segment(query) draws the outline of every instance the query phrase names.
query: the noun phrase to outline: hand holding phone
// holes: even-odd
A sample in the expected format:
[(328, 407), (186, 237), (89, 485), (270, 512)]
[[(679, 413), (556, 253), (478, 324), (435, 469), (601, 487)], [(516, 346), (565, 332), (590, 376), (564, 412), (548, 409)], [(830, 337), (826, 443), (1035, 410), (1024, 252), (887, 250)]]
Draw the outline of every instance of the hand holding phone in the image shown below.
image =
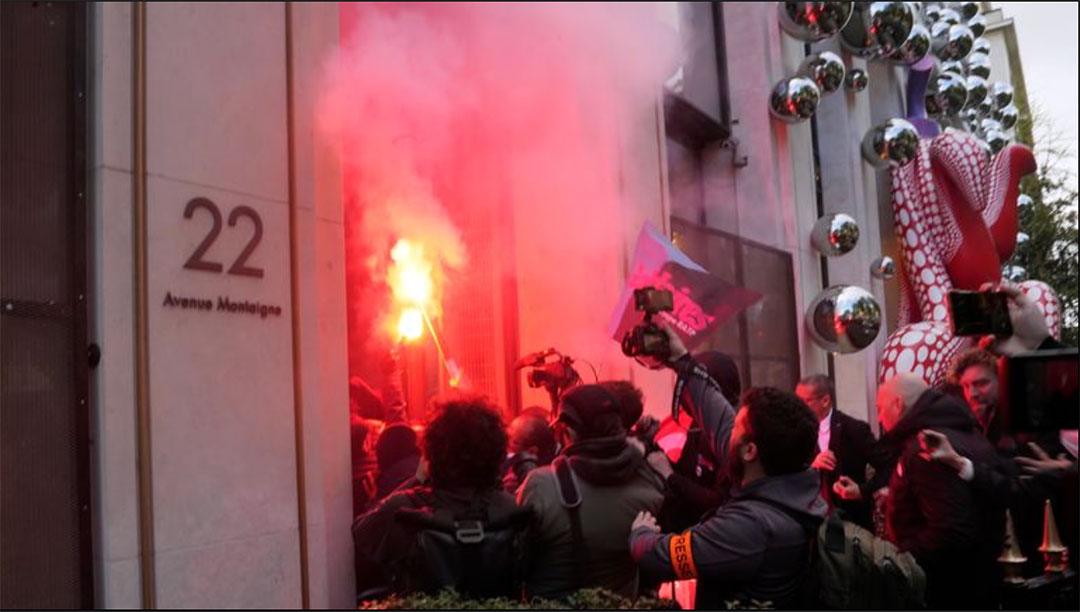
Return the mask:
[(1007, 293), (1000, 291), (990, 291), (978, 292), (954, 290), (947, 293), (954, 334), (958, 336), (977, 336), (992, 335), (1006, 337), (1012, 335), (1013, 330), (1008, 303)]

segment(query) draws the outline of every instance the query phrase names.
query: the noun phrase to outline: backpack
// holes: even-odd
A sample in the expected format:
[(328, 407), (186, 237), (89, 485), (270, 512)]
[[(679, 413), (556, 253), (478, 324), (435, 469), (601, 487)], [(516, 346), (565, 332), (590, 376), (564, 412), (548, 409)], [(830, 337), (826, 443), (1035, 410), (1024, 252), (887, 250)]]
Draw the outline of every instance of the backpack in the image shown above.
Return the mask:
[(820, 523), (772, 500), (754, 497), (755, 501), (763, 502), (780, 510), (798, 522), (812, 537), (810, 542), (809, 563), (794, 604), (800, 608), (851, 609), (917, 609), (925, 607), (924, 599), (926, 587), (925, 573), (909, 552), (899, 552), (894, 544), (877, 536), (857, 524), (843, 520), (835, 513)]
[(395, 520), (411, 530), (413, 537), (409, 550), (397, 572), (395, 590), (400, 593), (418, 592), (435, 593), (446, 588), (453, 588), (460, 594), (474, 598), (515, 597), (520, 596), (523, 579), (524, 533), (531, 519), (531, 511), (526, 508), (516, 508), (499, 516), (489, 516), (491, 494), (476, 496), (468, 508), (456, 510), (436, 507), (402, 508), (395, 511)]
[(834, 514), (819, 526), (813, 546), (817, 550), (811, 561), (811, 575), (817, 584), (816, 594), (820, 605), (832, 609), (923, 609), (926, 586), (926, 574), (909, 552), (899, 552), (893, 543), (878, 537), (868, 530), (852, 522), (842, 520)]

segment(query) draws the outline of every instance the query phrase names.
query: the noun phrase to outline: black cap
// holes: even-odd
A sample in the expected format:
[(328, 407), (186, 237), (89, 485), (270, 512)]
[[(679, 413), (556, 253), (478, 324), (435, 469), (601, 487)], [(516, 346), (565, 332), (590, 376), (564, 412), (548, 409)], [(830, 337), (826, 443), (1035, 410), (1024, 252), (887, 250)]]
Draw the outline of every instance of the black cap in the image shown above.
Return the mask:
[(624, 435), (626, 431), (622, 422), (622, 410), (617, 398), (600, 384), (588, 384), (575, 387), (567, 391), (561, 398), (558, 420), (572, 427), (582, 439), (586, 439)]

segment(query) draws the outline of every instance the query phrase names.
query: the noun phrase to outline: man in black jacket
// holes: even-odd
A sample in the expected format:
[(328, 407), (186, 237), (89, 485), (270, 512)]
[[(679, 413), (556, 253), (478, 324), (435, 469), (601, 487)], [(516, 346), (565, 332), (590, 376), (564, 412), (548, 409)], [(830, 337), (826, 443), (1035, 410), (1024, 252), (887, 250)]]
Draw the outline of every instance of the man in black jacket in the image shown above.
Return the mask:
[(846, 500), (833, 490), (833, 486), (841, 476), (858, 485), (866, 481), (867, 466), (871, 464), (874, 469), (888, 469), (875, 459), (876, 440), (867, 423), (850, 416), (835, 408), (835, 393), (832, 380), (825, 375), (813, 375), (801, 379), (796, 388), (796, 394), (814, 413), (819, 422), (818, 435), (818, 452), (812, 466), (822, 474), (823, 494), (831, 505), (842, 510), (845, 518), (872, 530), (869, 499)]
[(774, 609), (798, 605), (796, 598), (810, 559), (810, 539), (828, 509), (820, 494), (820, 479), (809, 466), (815, 450), (817, 421), (808, 408), (793, 394), (767, 387), (746, 391), (726, 448), (728, 470), (735, 486), (732, 497), (698, 524), (681, 533), (661, 534), (652, 514), (642, 513), (634, 522), (630, 535), (631, 553), (645, 575), (662, 580), (698, 578), (696, 604), (701, 609), (730, 609), (733, 604), (742, 607), (768, 602)]
[(995, 608), (1000, 577), (996, 559), (1002, 548), (1004, 533), (1004, 501), (959, 478), (950, 468), (921, 456), (918, 435), (921, 429), (933, 429), (945, 435), (960, 453), (986, 465), (996, 465), (999, 459), (967, 407), (957, 399), (932, 389), (918, 376), (904, 373), (886, 381), (877, 392), (877, 408), (886, 443), (902, 445), (904, 449), (891, 478), (887, 517), (890, 534), (900, 550), (911, 552), (927, 574), (927, 606), (940, 609)]

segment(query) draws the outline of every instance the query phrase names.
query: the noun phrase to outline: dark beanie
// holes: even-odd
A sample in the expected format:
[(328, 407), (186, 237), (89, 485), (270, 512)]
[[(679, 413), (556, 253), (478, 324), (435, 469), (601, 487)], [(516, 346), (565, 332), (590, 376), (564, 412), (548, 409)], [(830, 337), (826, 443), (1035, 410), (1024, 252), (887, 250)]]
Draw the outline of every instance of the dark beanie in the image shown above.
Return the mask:
[(716, 351), (707, 351), (694, 355), (694, 359), (705, 367), (710, 377), (719, 384), (723, 395), (736, 410), (740, 401), (741, 385), (738, 368), (732, 358), (724, 353)]
[(615, 396), (600, 384), (589, 384), (575, 387), (567, 391), (560, 400), (560, 411), (558, 420), (572, 427), (583, 440), (597, 438), (625, 435), (626, 431), (623, 425), (623, 418), (621, 406)]
[(394, 463), (403, 459), (421, 455), (416, 433), (411, 427), (404, 423), (396, 423), (386, 427), (381, 433), (375, 445), (375, 451), (377, 462), (380, 468), (384, 469)]

